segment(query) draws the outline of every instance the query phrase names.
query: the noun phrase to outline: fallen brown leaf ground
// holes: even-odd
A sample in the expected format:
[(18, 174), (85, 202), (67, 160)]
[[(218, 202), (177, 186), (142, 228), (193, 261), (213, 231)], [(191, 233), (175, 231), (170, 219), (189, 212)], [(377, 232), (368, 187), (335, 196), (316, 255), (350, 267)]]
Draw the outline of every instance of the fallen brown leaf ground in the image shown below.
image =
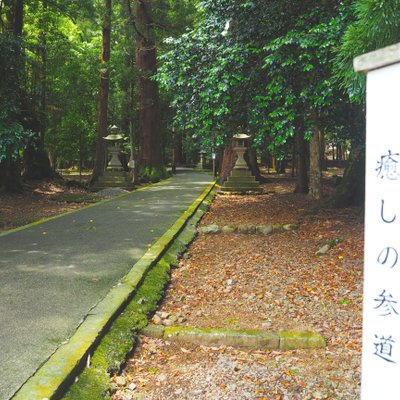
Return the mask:
[(68, 196), (75, 195), (84, 195), (88, 193), (86, 189), (79, 187), (68, 186), (54, 181), (36, 181), (25, 185), (24, 190), (20, 193), (0, 193), (0, 232), (19, 227), (41, 219), (57, 215), (83, 207), (89, 203), (81, 202), (77, 203), (54, 200), (56, 195), (64, 195)]
[[(267, 331), (296, 330), (320, 332), (326, 339), (329, 347), (321, 350), (301, 350), (285, 352), (267, 351), (242, 351), (227, 347), (182, 346), (166, 341), (141, 337), (140, 344), (117, 382), (114, 400), (147, 399), (265, 399), (305, 400), (310, 399), (350, 400), (359, 398), (363, 248), (363, 215), (359, 208), (350, 208), (338, 210), (321, 209), (313, 211), (316, 204), (306, 196), (292, 193), (294, 183), (291, 178), (274, 176), (263, 186), (264, 194), (256, 196), (217, 196), (200, 225), (219, 224), (298, 224), (298, 230), (267, 235), (243, 234), (199, 234), (182, 259), (179, 267), (172, 272), (172, 280), (159, 310), (185, 318), (183, 325), (203, 327), (244, 328), (263, 329)], [(340, 242), (322, 257), (315, 254), (320, 247), (332, 240)]]

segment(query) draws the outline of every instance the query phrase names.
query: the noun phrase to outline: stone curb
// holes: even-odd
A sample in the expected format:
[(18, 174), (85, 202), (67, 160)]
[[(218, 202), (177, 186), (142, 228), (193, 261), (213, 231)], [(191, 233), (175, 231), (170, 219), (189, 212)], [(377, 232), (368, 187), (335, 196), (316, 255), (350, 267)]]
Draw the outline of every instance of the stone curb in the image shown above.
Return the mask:
[(209, 346), (229, 346), (248, 349), (275, 350), (286, 351), (300, 349), (317, 349), (326, 347), (326, 341), (321, 335), (310, 332), (283, 331), (277, 332), (267, 332), (259, 330), (236, 330), (216, 328), (201, 328), (177, 326), (165, 327), (161, 325), (156, 325), (150, 324), (141, 331), (141, 335), (183, 343), (199, 344)]
[[(32, 377), (28, 379), (14, 395), (12, 400), (32, 400), (55, 399), (59, 398), (64, 390), (73, 380), (84, 364), (90, 354), (106, 332), (112, 322), (126, 305), (149, 269), (159, 261), (173, 241), (184, 228), (188, 219), (193, 215), (204, 200), (213, 189), (216, 182), (212, 182), (176, 221), (172, 226), (144, 255), (132, 268), (130, 272), (115, 286), (110, 290), (104, 299), (91, 309), (86, 318), (66, 344), (61, 345), (35, 373)], [(140, 190), (155, 186), (151, 185)]]
[(216, 224), (212, 224), (198, 228), (199, 233), (208, 234), (230, 233), (253, 234), (260, 234), (267, 235), (278, 232), (289, 232), (298, 230), (298, 225), (294, 224), (268, 225), (259, 225), (245, 224), (239, 225), (229, 224), (222, 226), (222, 227)]

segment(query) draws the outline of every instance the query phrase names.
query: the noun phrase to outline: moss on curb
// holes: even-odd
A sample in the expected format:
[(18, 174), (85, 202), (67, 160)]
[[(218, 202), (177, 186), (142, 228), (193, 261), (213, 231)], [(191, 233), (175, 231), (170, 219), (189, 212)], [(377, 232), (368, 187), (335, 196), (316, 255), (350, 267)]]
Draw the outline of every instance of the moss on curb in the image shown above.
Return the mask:
[(251, 349), (258, 349), (267, 350), (267, 349), (284, 351), (298, 349), (314, 349), (327, 347), (325, 340), (321, 335), (310, 332), (289, 331), (273, 332), (268, 332), (256, 329), (238, 329), (216, 328), (201, 328), (186, 326), (173, 326), (167, 327), (155, 325), (149, 325), (143, 329), (141, 333), (147, 336), (161, 338), (172, 341), (199, 344), (209, 346), (215, 345), (228, 346)]
[(90, 365), (84, 369), (77, 380), (64, 395), (63, 400), (91, 400), (110, 399), (113, 391), (112, 376), (119, 372), (126, 360), (127, 355), (133, 350), (137, 339), (138, 332), (146, 326), (150, 315), (157, 310), (158, 304), (163, 296), (165, 286), (169, 281), (171, 267), (176, 266), (180, 255), (184, 252), (196, 235), (196, 225), (208, 208), (215, 194), (211, 192), (199, 207), (192, 217), (187, 222), (185, 227), (160, 260), (147, 273), (142, 283), (135, 292), (134, 296), (122, 313), (116, 319), (109, 330), (104, 336), (91, 357)]
[(279, 333), (280, 339), (280, 345), (279, 347), (281, 351), (285, 351), (299, 349), (315, 349), (322, 348), (326, 347), (326, 343), (324, 338), (321, 335), (310, 332), (294, 332), (282, 331)]
[(80, 376), (78, 382), (71, 386), (64, 398), (65, 400), (98, 399), (105, 399), (110, 396), (112, 389), (110, 377), (119, 372), (126, 359), (127, 354), (131, 351), (135, 345), (138, 331), (147, 325), (147, 316), (152, 312), (156, 310), (158, 303), (162, 296), (164, 287), (169, 279), (169, 272), (170, 268), (168, 263), (163, 258), (150, 270), (133, 298), (124, 311), (114, 322), (109, 331), (104, 337), (91, 358), (90, 367), (85, 369)]
[(232, 346), (242, 348), (251, 349), (255, 348), (262, 349), (279, 349), (279, 336), (277, 333), (260, 331), (255, 329), (236, 329), (214, 328), (201, 328), (189, 327), (176, 326), (165, 328), (163, 338), (178, 341), (201, 344), (208, 346), (219, 345)]

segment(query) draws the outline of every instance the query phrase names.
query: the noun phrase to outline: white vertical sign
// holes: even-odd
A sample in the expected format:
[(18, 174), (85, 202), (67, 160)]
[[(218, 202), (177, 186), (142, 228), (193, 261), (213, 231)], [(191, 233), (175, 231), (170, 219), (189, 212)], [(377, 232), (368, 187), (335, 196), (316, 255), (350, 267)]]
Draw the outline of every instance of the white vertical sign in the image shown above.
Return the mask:
[(364, 286), (362, 375), (361, 396), (362, 400), (400, 400), (400, 394), (400, 46), (396, 45), (361, 57), (355, 60), (355, 69), (367, 71), (367, 116), (365, 238)]

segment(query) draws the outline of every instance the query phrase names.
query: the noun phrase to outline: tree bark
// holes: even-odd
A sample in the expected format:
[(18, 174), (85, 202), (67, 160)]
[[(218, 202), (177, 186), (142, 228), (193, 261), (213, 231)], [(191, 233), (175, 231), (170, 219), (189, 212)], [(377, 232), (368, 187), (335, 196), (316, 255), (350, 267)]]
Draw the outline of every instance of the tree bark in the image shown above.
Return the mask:
[(310, 142), (310, 182), (309, 193), (312, 198), (316, 200), (320, 200), (322, 196), (322, 181), (321, 158), (321, 132), (319, 127), (317, 115), (313, 111), (312, 116), (314, 123), (314, 132)]
[(12, 159), (11, 155), (7, 155), (5, 159), (0, 163), (0, 187), (4, 189), (9, 192), (22, 192), (22, 186), (20, 176), (20, 170), (18, 160)]
[(349, 163), (346, 169), (342, 180), (335, 193), (327, 203), (327, 206), (334, 208), (341, 208), (349, 206), (360, 206), (364, 204), (365, 194), (365, 146), (362, 144), (354, 144), (350, 156)]
[(296, 176), (297, 180), (295, 189), (295, 193), (302, 193), (307, 194), (309, 189), (308, 185), (307, 166), (307, 143), (304, 137), (304, 133), (302, 123), (300, 120), (296, 125), (295, 139), (296, 145)]
[[(36, 179), (49, 178), (54, 176), (54, 171), (51, 167), (51, 164), (47, 153), (45, 150), (45, 134), (47, 127), (47, 36), (48, 26), (47, 18), (48, 0), (42, 0), (43, 12), (43, 19), (41, 23), (40, 44), (41, 69), (40, 74), (40, 112), (38, 116), (38, 127), (37, 127), (39, 139), (35, 143), (35, 145), (30, 145), (27, 149), (24, 155), (24, 177), (28, 179)], [(28, 103), (26, 99), (24, 103)]]
[[(5, 8), (1, 10), (6, 15), (6, 22), (2, 28), (2, 32), (5, 31), (13, 34), (16, 39), (19, 43), (15, 52), (15, 64), (18, 64), (19, 60), (23, 58), (23, 52), (21, 44), (21, 41), (23, 29), (23, 12), (24, 0), (3, 1), (2, 3)], [(0, 164), (0, 187), (2, 187), (8, 191), (22, 191), (20, 160), (18, 159), (13, 159), (11, 152), (6, 150), (6, 154), (5, 158)], [(18, 71), (15, 69), (11, 72), (14, 76), (13, 91), (17, 93), (13, 102), (13, 106), (15, 107), (15, 111), (9, 121), (6, 121), (6, 124), (20, 121), (21, 96), (20, 75)]]
[(349, 106), (349, 114), (348, 119), (353, 135), (352, 148), (348, 163), (342, 180), (335, 193), (327, 203), (327, 207), (340, 208), (354, 205), (359, 206), (364, 204), (365, 198), (365, 114), (360, 105), (353, 104)]
[(327, 169), (326, 155), (325, 148), (325, 133), (323, 129), (321, 127), (320, 130), (320, 137), (319, 141), (320, 149), (320, 165), (321, 171), (326, 171)]
[[(130, 72), (125, 78), (124, 83), (130, 89), (126, 92), (125, 102), (123, 110), (124, 129), (129, 132), (130, 142), (130, 160), (135, 160), (137, 153), (138, 142), (139, 140), (138, 135), (136, 111), (137, 97), (135, 91), (135, 87), (137, 79), (136, 64), (135, 66), (136, 59), (135, 50), (132, 46), (127, 52), (125, 59), (126, 67)], [(131, 42), (135, 39), (135, 19), (131, 5), (131, 0), (124, 0), (124, 11), (128, 16), (125, 22), (125, 34)]]
[(16, 36), (22, 36), (23, 26), (23, 12), (24, 0), (4, 0), (0, 2), (0, 18), (3, 14), (5, 16), (4, 21), (1, 17), (1, 31), (4, 32), (4, 31), (12, 33)]
[(176, 132), (175, 130), (174, 135), (174, 146), (173, 150), (172, 161), (175, 166), (181, 165), (184, 163), (183, 148), (183, 137), (182, 132)]
[(231, 140), (224, 150), (220, 173), (219, 183), (222, 184), (227, 180), (232, 170), (236, 160), (236, 155), (233, 149), (232, 141)]
[(98, 127), (96, 147), (96, 152), (94, 168), (90, 183), (92, 184), (96, 182), (99, 176), (103, 174), (106, 159), (105, 154), (105, 147), (104, 138), (107, 134), (108, 97), (109, 93), (109, 65), (111, 46), (111, 21), (112, 5), (111, 0), (104, 0), (105, 13), (104, 13), (102, 29), (102, 51), (101, 62), (100, 83), (99, 100), (98, 123)]
[(18, 36), (22, 36), (23, 28), (23, 11), (24, 1), (22, 0), (16, 0), (14, 1), (13, 12), (13, 23), (12, 21), (14, 34)]
[(139, 115), (140, 139), (138, 163), (140, 167), (149, 167), (158, 169), (163, 166), (162, 139), (161, 132), (161, 121), (158, 85), (152, 78), (157, 71), (156, 48), (153, 31), (152, 8), (152, 4), (151, 0), (135, 0), (136, 6), (136, 27), (137, 31), (136, 46), (136, 58), (139, 75), (138, 89), (139, 91)]
[(251, 147), (249, 147), (246, 152), (245, 155), (245, 159), (251, 171), (253, 176), (255, 176), (256, 180), (260, 182), (263, 181), (263, 177), (261, 175), (257, 160), (257, 154), (255, 149)]
[(47, 32), (48, 28), (47, 15), (48, 4), (47, 0), (42, 0), (43, 9), (44, 15), (44, 19), (42, 22), (42, 30), (40, 34), (41, 40), (40, 50), (42, 63), (41, 68), (41, 104), (40, 127), (40, 138), (43, 147), (44, 145), (45, 133), (47, 125)]

